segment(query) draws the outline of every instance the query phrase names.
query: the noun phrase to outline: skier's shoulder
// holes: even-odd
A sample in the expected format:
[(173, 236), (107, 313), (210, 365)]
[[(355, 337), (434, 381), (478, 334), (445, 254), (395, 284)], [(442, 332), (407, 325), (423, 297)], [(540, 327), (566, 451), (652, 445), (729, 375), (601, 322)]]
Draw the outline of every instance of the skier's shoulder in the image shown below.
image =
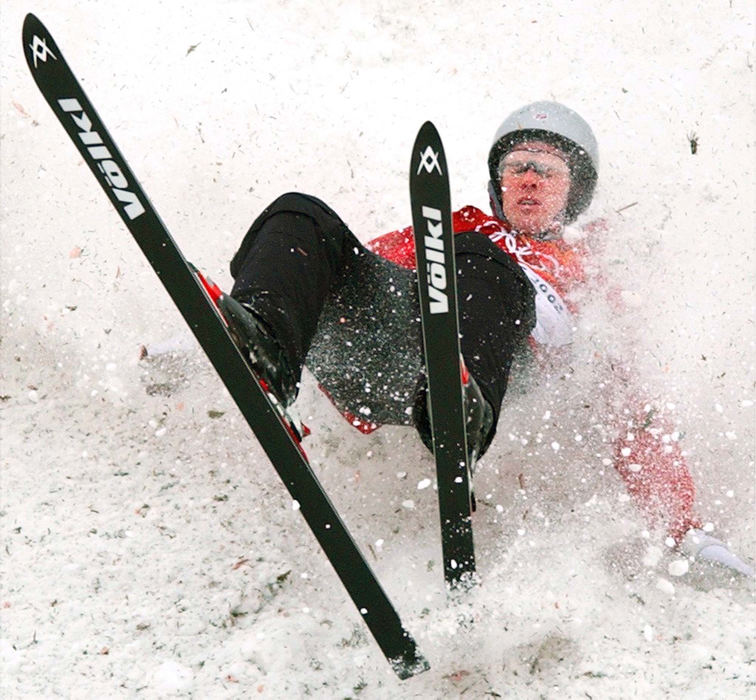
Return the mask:
[(480, 227), (487, 224), (496, 223), (502, 224), (492, 215), (487, 213), (475, 206), (471, 205), (467, 205), (453, 212), (453, 227), (456, 233), (472, 231), (478, 231)]
[[(412, 225), (404, 228), (395, 230), (376, 237), (367, 243), (368, 249), (375, 253), (400, 265), (410, 268), (415, 267), (414, 242)], [(452, 225), (455, 233), (460, 233), (473, 231), (488, 235), (503, 229), (503, 224), (494, 217), (471, 205), (467, 205), (458, 210), (453, 212)]]
[(467, 205), (454, 212), (453, 217), (453, 227), (456, 234), (470, 232), (479, 233), (486, 236), (502, 248), (501, 239), (509, 232), (509, 228), (506, 223), (492, 214), (486, 212), (472, 205)]
[(411, 226), (401, 229), (395, 230), (379, 236), (371, 240), (367, 244), (367, 248), (378, 255), (404, 267), (410, 268), (414, 268), (415, 264), (414, 246), (413, 239), (413, 228)]

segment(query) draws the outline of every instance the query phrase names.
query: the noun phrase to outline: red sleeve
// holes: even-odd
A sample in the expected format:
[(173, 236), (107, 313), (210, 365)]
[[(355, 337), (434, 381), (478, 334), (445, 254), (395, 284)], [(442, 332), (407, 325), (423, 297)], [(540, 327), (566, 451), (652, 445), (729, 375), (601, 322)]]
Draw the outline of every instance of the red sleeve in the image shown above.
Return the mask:
[(408, 269), (415, 269), (416, 265), (414, 248), (413, 231), (412, 226), (406, 228), (388, 233), (371, 240), (367, 245), (368, 249), (386, 259)]
[(678, 440), (678, 436), (670, 422), (647, 405), (622, 427), (622, 431), (613, 446), (616, 467), (637, 507), (647, 516), (651, 525), (665, 527), (669, 535), (679, 542), (690, 527), (700, 527), (700, 523), (693, 514), (695, 495), (694, 483)]
[[(367, 245), (368, 249), (385, 258), (403, 267), (414, 270), (416, 266), (414, 247), (413, 226), (405, 228), (382, 235), (370, 241)], [(495, 219), (475, 207), (468, 205), (457, 211), (453, 212), (452, 223), (455, 234), (470, 231), (480, 231), (484, 236), (488, 233), (484, 230), (485, 223), (496, 222), (497, 231), (502, 225)]]

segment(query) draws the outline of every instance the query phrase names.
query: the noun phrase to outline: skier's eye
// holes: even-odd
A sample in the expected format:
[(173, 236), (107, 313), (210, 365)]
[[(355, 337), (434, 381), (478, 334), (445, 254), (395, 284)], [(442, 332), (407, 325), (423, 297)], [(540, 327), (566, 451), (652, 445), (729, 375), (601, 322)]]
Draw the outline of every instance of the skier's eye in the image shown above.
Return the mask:
[(524, 163), (516, 162), (514, 163), (506, 163), (503, 168), (502, 174), (517, 175), (521, 175), (527, 172), (534, 165), (530, 163)]
[(529, 161), (527, 162), (518, 162), (505, 164), (504, 169), (504, 173), (515, 175), (521, 175), (531, 170), (540, 176), (550, 175), (552, 171), (546, 167), (533, 161)]
[(546, 179), (569, 177), (569, 167), (565, 160), (557, 155), (540, 151), (531, 151), (527, 149), (522, 149), (511, 153), (505, 156), (500, 163), (499, 176), (519, 177), (531, 170), (541, 178)]

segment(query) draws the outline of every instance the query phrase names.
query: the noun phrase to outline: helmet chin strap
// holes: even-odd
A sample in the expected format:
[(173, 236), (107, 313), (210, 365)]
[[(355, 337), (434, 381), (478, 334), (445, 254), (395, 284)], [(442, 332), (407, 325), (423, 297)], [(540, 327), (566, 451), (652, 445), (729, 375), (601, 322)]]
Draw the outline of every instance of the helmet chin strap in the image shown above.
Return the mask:
[(538, 233), (529, 235), (534, 239), (542, 241), (561, 239), (564, 229), (564, 223), (560, 220), (556, 220), (548, 230)]

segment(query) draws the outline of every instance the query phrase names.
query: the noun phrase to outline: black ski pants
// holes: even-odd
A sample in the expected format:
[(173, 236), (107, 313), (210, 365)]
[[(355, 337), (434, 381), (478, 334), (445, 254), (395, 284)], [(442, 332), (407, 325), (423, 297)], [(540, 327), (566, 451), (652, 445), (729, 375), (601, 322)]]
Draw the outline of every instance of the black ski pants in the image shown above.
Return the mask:
[[(268, 323), (298, 374), (305, 364), (341, 410), (380, 424), (413, 424), (412, 408), (423, 373), (422, 335), (415, 273), (386, 260), (366, 249), (333, 210), (313, 196), (290, 192), (273, 201), (252, 224), (230, 266), (235, 281), (231, 295), (247, 303)], [(498, 417), (514, 356), (535, 324), (534, 289), (516, 262), (483, 235), (471, 231), (455, 237), (461, 349), (466, 364)]]

